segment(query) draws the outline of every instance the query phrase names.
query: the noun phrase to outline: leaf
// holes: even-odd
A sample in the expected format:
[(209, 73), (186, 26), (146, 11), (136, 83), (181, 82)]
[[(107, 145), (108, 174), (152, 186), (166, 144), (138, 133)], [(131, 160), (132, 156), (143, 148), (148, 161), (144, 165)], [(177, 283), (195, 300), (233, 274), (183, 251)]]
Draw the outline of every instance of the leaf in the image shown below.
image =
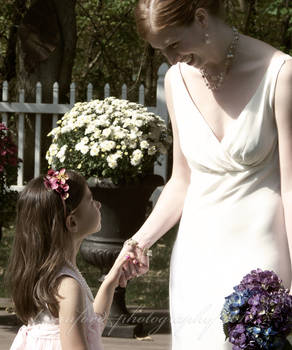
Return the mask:
[(274, 8), (273, 10), (269, 10), (268, 13), (271, 15), (277, 16), (278, 12), (278, 8)]
[(280, 14), (284, 16), (288, 14), (288, 9), (286, 8), (281, 8), (280, 10)]
[(228, 331), (228, 323), (224, 323), (226, 324), (223, 324), (223, 328), (225, 336), (226, 336), (225, 341), (229, 338)]

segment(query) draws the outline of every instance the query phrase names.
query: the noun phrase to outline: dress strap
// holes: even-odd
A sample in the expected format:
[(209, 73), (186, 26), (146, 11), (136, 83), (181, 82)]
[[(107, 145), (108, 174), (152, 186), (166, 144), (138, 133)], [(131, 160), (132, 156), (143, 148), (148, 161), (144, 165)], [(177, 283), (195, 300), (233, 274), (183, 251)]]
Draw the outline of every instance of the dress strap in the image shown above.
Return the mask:
[[(85, 294), (90, 299), (88, 300), (94, 301), (94, 298), (90, 289), (87, 283), (83, 277), (83, 276), (80, 277), (71, 267), (64, 265), (57, 275), (58, 277), (62, 275), (68, 275), (72, 277), (77, 280)], [(86, 301), (87, 303), (87, 300)]]
[(70, 267), (64, 266), (63, 266), (59, 272), (58, 271), (57, 277), (59, 277), (63, 275), (70, 275), (68, 276), (72, 277), (78, 281), (81, 286), (82, 287), (83, 287), (78, 275), (77, 275), (75, 271), (73, 271)]
[(287, 54), (283, 54), (283, 55), (276, 57), (275, 60), (276, 61), (273, 67), (273, 69), (271, 73), (270, 87), (269, 96), (269, 104), (272, 110), (274, 110), (274, 103), (276, 86), (278, 78), (279, 73), (282, 67), (287, 60), (292, 59), (292, 56), (291, 56)]
[(64, 266), (63, 266), (59, 272), (58, 271), (57, 277), (59, 277), (63, 275), (66, 275), (71, 277), (78, 281), (78, 282), (80, 285), (83, 291), (83, 285), (75, 271), (73, 271), (70, 267)]

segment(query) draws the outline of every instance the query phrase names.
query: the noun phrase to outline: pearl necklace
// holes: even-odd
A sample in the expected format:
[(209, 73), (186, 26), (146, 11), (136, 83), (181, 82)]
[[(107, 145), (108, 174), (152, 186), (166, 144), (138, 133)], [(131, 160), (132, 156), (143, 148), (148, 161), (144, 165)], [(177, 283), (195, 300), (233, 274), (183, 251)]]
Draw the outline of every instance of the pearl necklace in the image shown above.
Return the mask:
[(86, 290), (90, 300), (93, 301), (94, 301), (94, 298), (92, 292), (83, 276), (82, 275), (78, 268), (73, 265), (70, 261), (66, 260), (66, 262), (77, 274), (80, 278), (80, 281), (85, 290)]
[(225, 66), (223, 71), (218, 74), (213, 76), (208, 73), (207, 72), (205, 67), (199, 69), (202, 76), (208, 88), (212, 90), (218, 90), (221, 86), (226, 76), (227, 72), (231, 65), (235, 55), (236, 50), (238, 45), (239, 37), (239, 33), (237, 29), (233, 26), (232, 28), (233, 32), (233, 39), (228, 49), (224, 65)]

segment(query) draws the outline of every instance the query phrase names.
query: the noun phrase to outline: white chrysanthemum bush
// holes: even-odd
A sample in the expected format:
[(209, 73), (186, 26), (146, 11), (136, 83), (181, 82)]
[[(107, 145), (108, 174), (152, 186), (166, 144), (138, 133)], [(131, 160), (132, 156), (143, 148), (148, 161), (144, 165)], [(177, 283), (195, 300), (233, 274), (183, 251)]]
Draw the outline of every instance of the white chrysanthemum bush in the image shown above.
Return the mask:
[(172, 143), (171, 129), (167, 126), (162, 118), (147, 110), (143, 105), (112, 97), (101, 100), (93, 100), (89, 102), (78, 103), (57, 122), (58, 126), (51, 131), (47, 136), (53, 136), (52, 143), (47, 151), (46, 158), (50, 166), (57, 168), (63, 167), (77, 170), (87, 178), (94, 177), (101, 179), (110, 179), (113, 184), (123, 184), (132, 182), (148, 174), (153, 173), (153, 167), (159, 156), (166, 153)]

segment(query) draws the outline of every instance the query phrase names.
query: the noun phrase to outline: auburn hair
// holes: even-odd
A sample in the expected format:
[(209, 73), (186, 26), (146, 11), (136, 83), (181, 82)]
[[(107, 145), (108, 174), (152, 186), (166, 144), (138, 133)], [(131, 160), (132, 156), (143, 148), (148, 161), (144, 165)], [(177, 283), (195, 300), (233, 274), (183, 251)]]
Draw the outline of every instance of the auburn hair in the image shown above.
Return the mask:
[(8, 265), (5, 275), (5, 283), (15, 305), (15, 312), (23, 323), (27, 324), (30, 318), (35, 318), (41, 310), (48, 308), (54, 317), (58, 317), (59, 307), (56, 296), (62, 297), (57, 293), (58, 285), (57, 274), (65, 263), (66, 253), (70, 254), (73, 250), (73, 239), (66, 227), (66, 218), (80, 203), (85, 193), (86, 187), (86, 179), (75, 171), (66, 171), (69, 177), (67, 181), (69, 188), (69, 197), (63, 202), (60, 194), (53, 190), (47, 190), (44, 184), (44, 174), (31, 180), (20, 194), (17, 203), (17, 211), (15, 232), (12, 249), (9, 258)]
[(188, 26), (193, 22), (195, 11), (199, 8), (204, 8), (212, 15), (219, 17), (224, 17), (222, 0), (139, 0), (134, 10), (137, 33), (145, 40), (147, 40), (148, 33), (153, 32), (157, 32), (169, 26)]

